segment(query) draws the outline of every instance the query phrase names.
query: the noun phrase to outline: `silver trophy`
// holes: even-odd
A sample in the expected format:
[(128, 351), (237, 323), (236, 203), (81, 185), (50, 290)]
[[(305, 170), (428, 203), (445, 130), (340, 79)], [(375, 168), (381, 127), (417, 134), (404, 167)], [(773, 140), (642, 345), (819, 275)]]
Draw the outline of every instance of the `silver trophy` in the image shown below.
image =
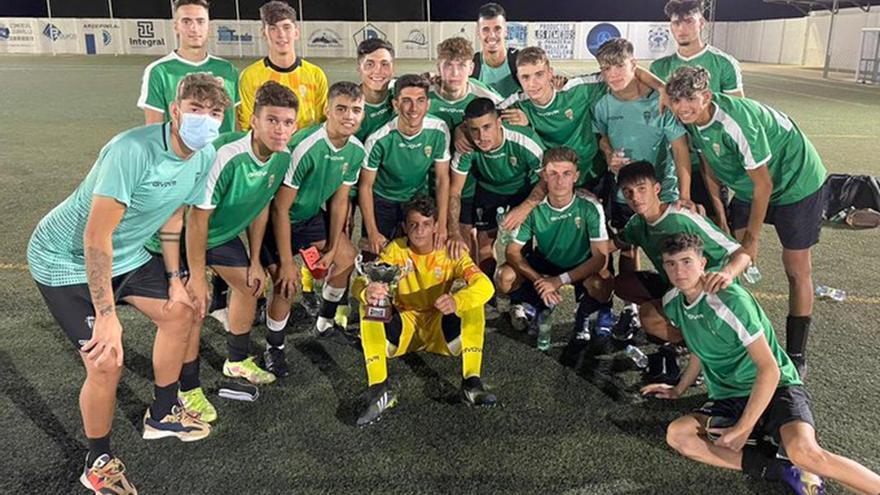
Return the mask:
[(362, 255), (358, 255), (355, 260), (355, 266), (357, 271), (361, 276), (365, 277), (368, 283), (377, 282), (387, 284), (389, 288), (388, 295), (375, 305), (367, 304), (365, 308), (364, 320), (384, 322), (386, 323), (390, 321), (393, 313), (392, 308), (392, 301), (393, 295), (396, 291), (397, 285), (402, 273), (401, 267), (380, 261), (364, 262)]

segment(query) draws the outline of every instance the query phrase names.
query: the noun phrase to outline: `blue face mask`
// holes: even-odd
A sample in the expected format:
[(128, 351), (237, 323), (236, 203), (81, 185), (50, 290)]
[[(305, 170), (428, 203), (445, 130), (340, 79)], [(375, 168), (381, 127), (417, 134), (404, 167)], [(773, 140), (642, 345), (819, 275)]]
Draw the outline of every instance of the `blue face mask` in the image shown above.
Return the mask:
[(179, 128), (179, 134), (185, 145), (191, 150), (196, 151), (209, 144), (219, 136), (219, 129), (221, 122), (208, 115), (202, 114), (182, 113)]

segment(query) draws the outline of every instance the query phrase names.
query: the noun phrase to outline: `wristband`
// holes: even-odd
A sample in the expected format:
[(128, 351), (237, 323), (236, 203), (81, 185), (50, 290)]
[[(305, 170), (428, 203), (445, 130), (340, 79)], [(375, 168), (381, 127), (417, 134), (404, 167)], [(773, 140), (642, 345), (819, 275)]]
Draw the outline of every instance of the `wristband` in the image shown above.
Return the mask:
[(571, 284), (571, 278), (568, 272), (564, 272), (558, 276), (560, 280), (562, 285), (566, 285)]
[(182, 279), (187, 274), (186, 270), (177, 270), (175, 271), (169, 272), (165, 272), (166, 279), (169, 280), (176, 278)]

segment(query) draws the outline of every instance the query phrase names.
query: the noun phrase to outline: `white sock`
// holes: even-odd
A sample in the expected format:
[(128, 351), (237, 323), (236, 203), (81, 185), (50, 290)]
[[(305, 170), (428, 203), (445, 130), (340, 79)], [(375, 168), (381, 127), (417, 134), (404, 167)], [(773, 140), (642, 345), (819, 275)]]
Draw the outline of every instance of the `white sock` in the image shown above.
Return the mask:
[(334, 320), (331, 318), (321, 317), (319, 316), (316, 323), (316, 327), (319, 332), (323, 333), (331, 329), (334, 324)]
[(270, 331), (277, 332), (284, 331), (287, 325), (289, 319), (290, 313), (281, 320), (275, 320), (267, 315), (266, 322), (267, 327)]
[(340, 301), (345, 293), (345, 288), (337, 288), (333, 287), (328, 284), (324, 284), (322, 290), (322, 296), (325, 301), (332, 302), (336, 303)]

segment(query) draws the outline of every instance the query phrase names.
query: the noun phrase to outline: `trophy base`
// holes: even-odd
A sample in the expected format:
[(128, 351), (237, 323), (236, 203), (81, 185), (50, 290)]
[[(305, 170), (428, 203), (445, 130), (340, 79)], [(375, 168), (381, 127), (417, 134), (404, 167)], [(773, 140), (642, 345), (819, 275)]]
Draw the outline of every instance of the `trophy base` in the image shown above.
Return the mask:
[(391, 306), (366, 306), (364, 316), (364, 320), (386, 323), (392, 319), (393, 312)]

